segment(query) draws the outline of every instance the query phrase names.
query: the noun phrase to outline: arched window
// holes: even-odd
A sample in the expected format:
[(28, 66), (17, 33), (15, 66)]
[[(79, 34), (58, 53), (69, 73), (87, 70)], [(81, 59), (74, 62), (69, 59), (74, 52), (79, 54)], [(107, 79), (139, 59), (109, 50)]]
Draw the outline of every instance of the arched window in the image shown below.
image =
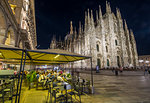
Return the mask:
[(98, 65), (100, 69), (101, 65), (100, 59), (97, 59), (97, 67)]
[(115, 44), (117, 47), (118, 44), (117, 40), (115, 40)]
[(107, 59), (107, 66), (109, 67), (110, 66), (109, 61), (109, 59)]
[(106, 52), (108, 52), (108, 47), (106, 45)]
[(97, 52), (99, 52), (99, 45), (97, 43), (96, 48), (97, 48)]

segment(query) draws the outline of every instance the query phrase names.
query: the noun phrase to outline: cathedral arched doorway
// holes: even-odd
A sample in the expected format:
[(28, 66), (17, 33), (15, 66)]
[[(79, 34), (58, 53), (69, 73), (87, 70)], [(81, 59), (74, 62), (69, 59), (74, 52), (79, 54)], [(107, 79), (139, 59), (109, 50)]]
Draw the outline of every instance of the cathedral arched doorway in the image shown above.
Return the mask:
[(97, 67), (98, 65), (100, 69), (101, 67), (101, 62), (99, 58), (97, 60)]
[(9, 27), (9, 28), (6, 35), (5, 43), (3, 44), (8, 45), (15, 46), (15, 35), (14, 31), (12, 27)]
[(109, 68), (110, 64), (109, 59), (107, 59), (107, 65)]
[(120, 58), (121, 57), (117, 56), (117, 63), (118, 67), (122, 66), (120, 64)]
[(7, 24), (6, 21), (5, 16), (0, 6), (0, 44), (3, 44), (4, 39), (5, 39), (6, 25)]

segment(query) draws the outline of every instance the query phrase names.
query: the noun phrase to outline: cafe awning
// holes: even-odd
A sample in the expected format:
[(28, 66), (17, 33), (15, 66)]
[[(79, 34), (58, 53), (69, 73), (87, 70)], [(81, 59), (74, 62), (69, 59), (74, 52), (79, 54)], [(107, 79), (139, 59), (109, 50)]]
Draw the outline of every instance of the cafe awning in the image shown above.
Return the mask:
[[(35, 65), (54, 64), (62, 64), (75, 61), (91, 58), (89, 56), (85, 56), (75, 53), (70, 52), (68, 51), (56, 49), (45, 49), (29, 50), (24, 50), (16, 47), (8, 46), (1, 44), (0, 45), (0, 61), (2, 62), (16, 64), (20, 64), (20, 61), (22, 57), (22, 54), (23, 51), (26, 52), (27, 56), (26, 57), (26, 64), (31, 64), (31, 63)], [(23, 56), (24, 58), (25, 56), (25, 55)]]
[(20, 61), (22, 57), (22, 54), (23, 50), (16, 47), (9, 46), (1, 44), (0, 45), (0, 61), (14, 61), (19, 60)]
[(44, 64), (62, 64), (75, 61), (86, 59), (90, 58), (89, 56), (85, 56), (78, 54), (63, 50), (57, 49), (40, 49), (36, 50), (27, 50), (27, 54), (30, 59), (31, 61), (32, 59), (32, 62), (36, 64), (41, 64), (39, 63)]

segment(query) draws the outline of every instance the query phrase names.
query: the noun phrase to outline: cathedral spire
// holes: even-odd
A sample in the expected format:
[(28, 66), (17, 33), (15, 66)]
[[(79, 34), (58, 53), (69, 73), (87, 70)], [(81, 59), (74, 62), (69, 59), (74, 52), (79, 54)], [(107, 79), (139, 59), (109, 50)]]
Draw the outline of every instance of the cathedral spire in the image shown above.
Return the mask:
[(74, 40), (78, 39), (77, 38), (77, 33), (76, 28), (75, 26), (74, 35)]
[(99, 16), (98, 11), (96, 9), (96, 21), (98, 24)]
[(103, 18), (102, 15), (101, 6), (99, 4), (99, 22), (102, 26), (102, 22)]
[(85, 20), (84, 29), (86, 32), (87, 28), (87, 12), (85, 10)]
[(127, 25), (126, 20), (124, 20), (125, 28), (125, 33), (128, 41), (130, 41), (130, 36), (129, 31)]
[(130, 29), (130, 33), (131, 41), (134, 42), (135, 42), (135, 39), (132, 29)]
[(124, 20), (125, 27), (125, 31), (128, 31), (129, 32), (127, 25), (126, 20)]
[(94, 22), (93, 11), (91, 9), (91, 18), (90, 22), (91, 20), (91, 25), (94, 26)]
[(110, 3), (106, 1), (106, 13), (111, 13), (111, 10)]
[(134, 66), (138, 66), (138, 55), (137, 51), (135, 38), (132, 30), (130, 28), (130, 34), (131, 40), (132, 50), (131, 48), (132, 52), (134, 61), (133, 62)]
[(116, 8), (117, 18), (122, 19), (120, 11), (118, 8)]
[(99, 18), (102, 19), (102, 15), (101, 6), (99, 4)]
[(53, 35), (50, 46), (51, 49), (55, 49), (56, 47), (56, 41), (57, 43), (56, 39), (56, 35)]
[(81, 25), (81, 33), (85, 32), (84, 31), (84, 27), (85, 26)]
[(79, 23), (79, 32), (78, 30), (79, 36), (81, 36), (82, 31), (81, 22), (80, 20)]
[(88, 12), (87, 23), (89, 27), (90, 24), (90, 12), (88, 8)]
[(52, 40), (52, 41), (56, 41), (56, 35), (53, 35)]
[(73, 34), (73, 28), (72, 21), (70, 21), (70, 34)]

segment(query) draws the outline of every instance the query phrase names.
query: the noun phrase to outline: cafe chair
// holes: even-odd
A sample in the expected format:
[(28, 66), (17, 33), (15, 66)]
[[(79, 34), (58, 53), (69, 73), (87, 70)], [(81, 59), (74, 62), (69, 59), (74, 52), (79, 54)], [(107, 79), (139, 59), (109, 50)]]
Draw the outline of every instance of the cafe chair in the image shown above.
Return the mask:
[(0, 91), (0, 102), (4, 103), (4, 95), (3, 88), (3, 84), (0, 85), (2, 87)]

